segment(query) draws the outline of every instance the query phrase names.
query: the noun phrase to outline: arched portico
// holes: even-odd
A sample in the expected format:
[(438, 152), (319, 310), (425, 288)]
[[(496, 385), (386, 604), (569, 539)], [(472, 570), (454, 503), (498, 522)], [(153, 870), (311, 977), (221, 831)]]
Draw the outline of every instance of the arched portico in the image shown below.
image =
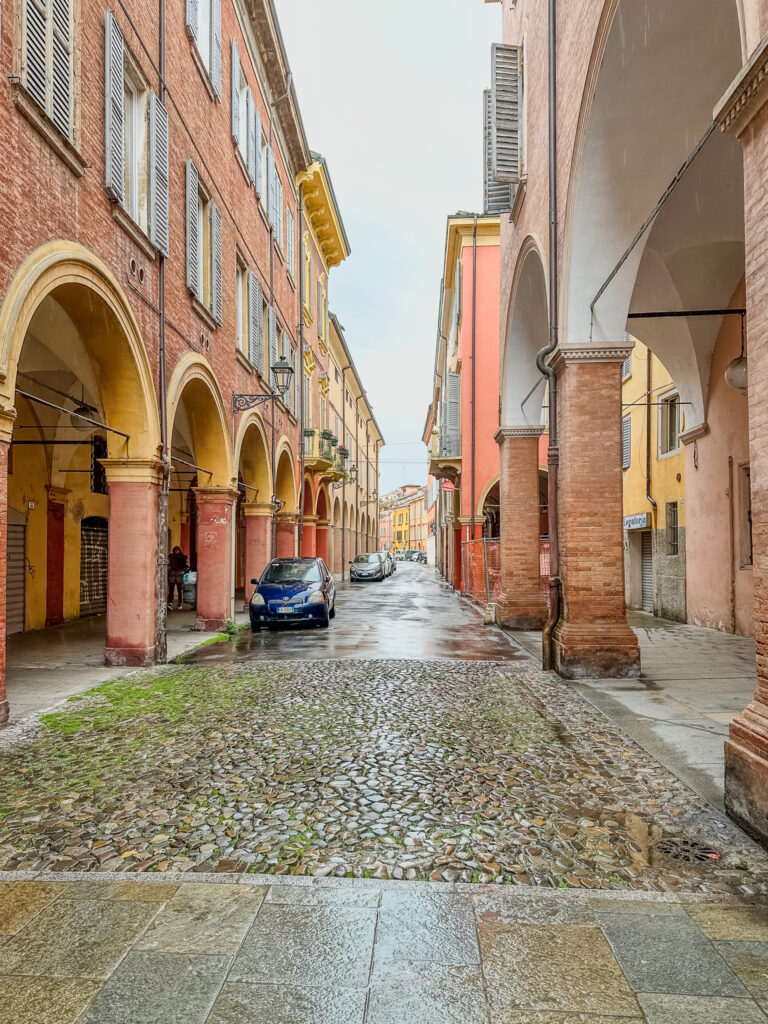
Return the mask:
[(282, 438), (277, 448), (275, 479), (275, 494), (281, 506), (277, 515), (276, 532), (276, 557), (294, 557), (296, 553), (296, 526), (298, 518), (298, 497), (295, 470), (295, 461), (287, 438)]
[(316, 504), (316, 555), (324, 560), (330, 570), (333, 563), (333, 544), (332, 529), (330, 523), (330, 502), (326, 484), (322, 484), (318, 489)]
[[(157, 551), (159, 460), (159, 422), (149, 361), (138, 325), (119, 284), (100, 259), (76, 243), (61, 241), (42, 245), (19, 269), (0, 306), (0, 477), (8, 516), (0, 516), (0, 599), (9, 610), (0, 646), (0, 722), (8, 716), (5, 695), (6, 632), (34, 629), (87, 615), (106, 614), (106, 662), (116, 664), (151, 664), (155, 661), (157, 620)], [(6, 567), (7, 530), (13, 531), (14, 551), (22, 553)], [(14, 443), (14, 472), (6, 476), (9, 444)], [(13, 587), (14, 601), (7, 600), (7, 585)]]
[(242, 589), (246, 609), (255, 588), (251, 580), (259, 578), (271, 557), (273, 506), (271, 499), (273, 489), (267, 430), (259, 412), (254, 409), (241, 419), (235, 444), (235, 460), (238, 468), (240, 498), (237, 505), (238, 525), (236, 533), (237, 552), (235, 590)]

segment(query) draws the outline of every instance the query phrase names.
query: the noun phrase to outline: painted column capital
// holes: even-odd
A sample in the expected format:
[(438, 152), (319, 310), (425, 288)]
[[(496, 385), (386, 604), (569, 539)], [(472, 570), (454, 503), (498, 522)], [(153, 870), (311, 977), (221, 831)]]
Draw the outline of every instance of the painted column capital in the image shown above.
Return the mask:
[(225, 503), (233, 504), (239, 497), (239, 493), (236, 489), (232, 489), (225, 487), (211, 487), (207, 488), (195, 487), (193, 489), (198, 505), (204, 504)]
[(17, 416), (17, 412), (15, 408), (9, 409), (0, 409), (0, 442), (11, 442), (14, 423)]
[(516, 426), (506, 426), (500, 427), (494, 436), (494, 440), (499, 444), (508, 439), (517, 438), (537, 438), (546, 432), (546, 427), (542, 425), (520, 425)]
[(107, 458), (99, 460), (105, 471), (108, 484), (119, 483), (146, 483), (159, 484), (162, 478), (162, 463), (157, 459), (111, 459)]
[(558, 374), (568, 365), (590, 363), (623, 363), (631, 353), (634, 347), (634, 341), (630, 344), (623, 341), (619, 343), (610, 342), (560, 345), (548, 359), (549, 364)]
[(274, 507), (272, 503), (268, 502), (246, 502), (243, 506), (244, 513), (246, 517), (267, 517), (271, 518), (274, 514)]
[(706, 422), (692, 426), (679, 434), (680, 440), (685, 446), (703, 437), (709, 433), (709, 426)]
[(303, 521), (305, 525), (313, 526), (318, 523), (318, 516), (314, 514), (305, 514), (303, 517)]

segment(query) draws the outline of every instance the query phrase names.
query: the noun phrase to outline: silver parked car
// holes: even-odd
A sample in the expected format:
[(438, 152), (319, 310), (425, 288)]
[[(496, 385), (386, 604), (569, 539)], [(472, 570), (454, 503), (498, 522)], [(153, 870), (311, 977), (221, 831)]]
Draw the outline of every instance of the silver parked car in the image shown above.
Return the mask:
[(386, 568), (386, 560), (380, 552), (358, 554), (350, 564), (350, 580), (354, 582), (374, 580), (383, 581), (387, 575)]

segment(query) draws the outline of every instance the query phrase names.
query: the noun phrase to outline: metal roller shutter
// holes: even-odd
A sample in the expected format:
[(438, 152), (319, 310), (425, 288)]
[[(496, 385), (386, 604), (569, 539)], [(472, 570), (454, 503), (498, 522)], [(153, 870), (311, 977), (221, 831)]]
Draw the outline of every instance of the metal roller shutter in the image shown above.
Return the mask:
[(98, 517), (90, 517), (83, 520), (81, 527), (80, 592), (80, 617), (103, 614), (106, 612), (107, 602), (108, 536), (108, 520)]
[(652, 547), (652, 534), (649, 532), (642, 532), (642, 607), (643, 611), (653, 613), (654, 609), (654, 581)]
[(25, 626), (25, 539), (26, 527), (22, 525), (15, 525), (9, 524), (7, 530), (7, 572), (6, 595), (6, 630), (8, 635), (24, 631)]

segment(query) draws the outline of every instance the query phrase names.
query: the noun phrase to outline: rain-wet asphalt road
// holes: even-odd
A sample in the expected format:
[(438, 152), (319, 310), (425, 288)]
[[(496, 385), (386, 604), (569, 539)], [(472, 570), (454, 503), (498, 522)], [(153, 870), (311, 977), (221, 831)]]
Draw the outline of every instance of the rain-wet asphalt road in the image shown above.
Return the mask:
[(384, 581), (337, 585), (337, 613), (328, 630), (298, 625), (253, 634), (249, 631), (234, 640), (201, 648), (184, 659), (187, 664), (229, 664), (263, 657), (272, 660), (317, 658), (394, 659), (447, 659), (532, 662), (530, 656), (518, 647), (500, 630), (483, 624), (480, 613), (467, 602), (458, 600), (453, 590), (436, 576), (435, 569), (416, 563), (400, 562), (394, 575)]

